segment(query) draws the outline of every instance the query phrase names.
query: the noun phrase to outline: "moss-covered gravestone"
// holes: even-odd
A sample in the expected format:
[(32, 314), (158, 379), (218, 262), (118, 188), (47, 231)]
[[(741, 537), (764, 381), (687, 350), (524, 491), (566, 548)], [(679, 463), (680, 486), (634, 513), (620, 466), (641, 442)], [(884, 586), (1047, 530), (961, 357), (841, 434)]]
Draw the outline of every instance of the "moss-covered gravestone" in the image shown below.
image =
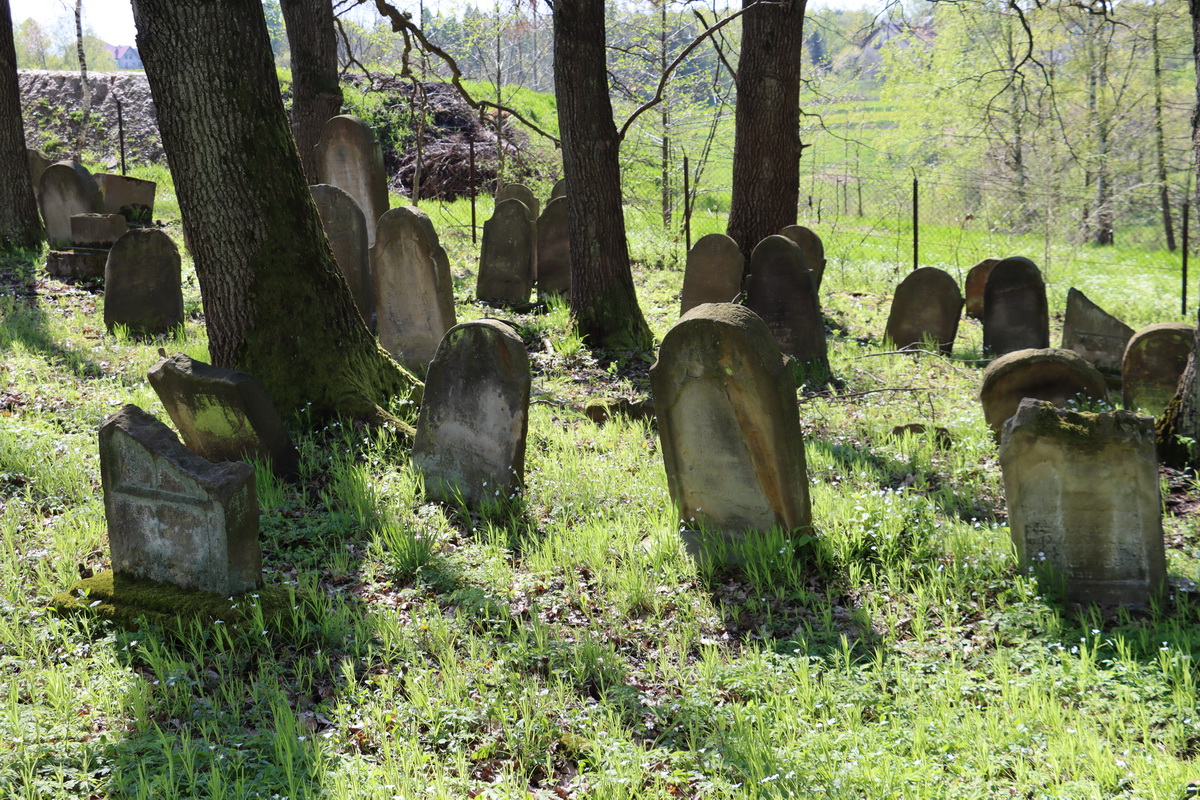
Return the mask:
[(1166, 573), (1158, 472), (1153, 419), (1122, 410), (1109, 413), (1089, 414), (1057, 409), (1050, 403), (1026, 398), (1006, 424), (999, 454), (1003, 474), (1011, 532), (1021, 565), (1041, 573), (1038, 577), (1056, 582), (1066, 599), (1074, 602), (1142, 606), (1165, 588)]
[(1023, 257), (1009, 257), (999, 262), (990, 270), (984, 292), (983, 321), (983, 349), (986, 355), (997, 356), (1023, 349), (1043, 349), (1049, 347), (1049, 319), (1045, 285), (1039, 269), (1031, 260)]
[(49, 166), (42, 172), (39, 183), (38, 200), (49, 243), (52, 248), (68, 248), (72, 243), (70, 218), (77, 214), (104, 213), (103, 201), (97, 184), (86, 168), (74, 161), (61, 161)]
[(1006, 421), (1013, 415), (1024, 397), (1052, 402), (1055, 407), (1064, 407), (1071, 401), (1082, 403), (1107, 400), (1107, 387), (1103, 376), (1088, 362), (1073, 351), (1051, 348), (1016, 351), (994, 360), (985, 371), (980, 390), (980, 397), (986, 422), (997, 437)]
[(789, 238), (779, 235), (771, 235), (762, 240), (753, 250), (749, 267), (750, 274), (747, 283), (746, 305), (760, 317), (774, 336), (782, 353), (792, 356), (814, 372), (828, 373), (826, 337), (815, 284), (808, 270), (803, 251)]
[(567, 198), (563, 196), (551, 199), (538, 219), (536, 227), (537, 250), (536, 261), (537, 266), (536, 279), (539, 300), (543, 301), (552, 296), (565, 296), (570, 293), (571, 273), (570, 243)]
[(109, 331), (122, 324), (136, 334), (156, 334), (169, 332), (184, 323), (180, 257), (174, 241), (163, 231), (153, 228), (135, 228), (122, 235), (109, 252), (105, 268), (104, 322)]
[(354, 199), (346, 191), (326, 183), (309, 186), (336, 261), (350, 289), (361, 316), (370, 327), (374, 328), (376, 308), (374, 293), (374, 281), (371, 273), (368, 244), (368, 227), (365, 215)]
[(826, 264), (825, 249), (822, 241), (816, 233), (807, 227), (798, 225), (789, 225), (780, 231), (780, 235), (787, 237), (799, 246), (805, 257), (805, 263), (809, 270), (811, 278), (818, 293), (821, 287)]
[(374, 246), (376, 239), (376, 223), (389, 208), (388, 186), (381, 146), (372, 129), (364, 120), (352, 115), (339, 115), (328, 120), (322, 130), (321, 138), (315, 148), (319, 183), (336, 186), (347, 192), (359, 206), (367, 220), (368, 247)]
[(534, 285), (536, 245), (535, 223), (529, 207), (521, 199), (511, 197), (499, 201), (492, 216), (484, 223), (476, 293), (477, 298), (487, 303), (516, 304), (528, 303)]
[(899, 349), (923, 346), (925, 340), (931, 340), (945, 354), (951, 353), (963, 305), (963, 299), (956, 282), (948, 273), (934, 267), (923, 267), (915, 270), (904, 279), (895, 292), (887, 322), (885, 336)]
[(280, 476), (290, 476), (296, 473), (299, 455), (279, 415), (259, 381), (248, 373), (215, 367), (193, 359), (181, 352), (161, 360), (148, 372), (148, 379), (189, 448), (206, 459), (216, 462), (255, 459), (269, 463), (273, 471)]
[(1159, 323), (1142, 328), (1131, 337), (1124, 352), (1122, 364), (1122, 383), (1123, 401), (1126, 408), (1157, 416), (1166, 408), (1174, 396), (1194, 344), (1194, 327), (1183, 323)]
[(413, 460), (422, 473), (427, 498), (476, 506), (486, 501), (507, 501), (523, 487), (525, 451), (531, 381), (530, 364), (520, 336), (505, 324), (490, 318), (458, 324), (445, 335), (429, 368), (414, 441)]
[(968, 272), (965, 284), (965, 314), (969, 317), (979, 320), (983, 320), (984, 296), (985, 288), (992, 269), (1001, 259), (988, 258), (982, 260), (973, 266)]
[(1092, 302), (1079, 290), (1070, 287), (1068, 294), (1063, 328), (1062, 347), (1074, 351), (1086, 359), (1104, 374), (1120, 376), (1124, 352), (1134, 332), (1130, 327)]
[(701, 237), (687, 253), (685, 272), (681, 296), (681, 316), (696, 306), (706, 303), (727, 303), (736, 301), (741, 291), (741, 283), (745, 265), (745, 260), (736, 242), (728, 236), (720, 233), (712, 233)]

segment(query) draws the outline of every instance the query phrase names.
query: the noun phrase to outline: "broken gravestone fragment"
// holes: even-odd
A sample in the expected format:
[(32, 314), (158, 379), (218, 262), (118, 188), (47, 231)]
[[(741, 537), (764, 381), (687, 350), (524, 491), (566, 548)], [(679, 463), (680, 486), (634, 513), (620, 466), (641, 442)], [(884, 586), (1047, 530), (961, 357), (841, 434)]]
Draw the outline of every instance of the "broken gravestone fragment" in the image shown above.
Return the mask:
[(1082, 292), (1072, 287), (1068, 292), (1062, 338), (1062, 347), (1076, 352), (1106, 375), (1120, 376), (1124, 352), (1130, 339), (1134, 333), (1133, 329), (1089, 300)]

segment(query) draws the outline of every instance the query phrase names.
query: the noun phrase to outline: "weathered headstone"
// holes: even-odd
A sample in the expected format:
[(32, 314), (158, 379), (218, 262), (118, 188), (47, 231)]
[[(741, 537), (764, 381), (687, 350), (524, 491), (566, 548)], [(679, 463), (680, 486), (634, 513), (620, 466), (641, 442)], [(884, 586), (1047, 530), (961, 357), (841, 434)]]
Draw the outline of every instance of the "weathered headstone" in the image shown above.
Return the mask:
[(979, 320), (983, 320), (984, 298), (985, 288), (992, 269), (1001, 259), (987, 258), (979, 262), (971, 268), (967, 275), (965, 287), (965, 312), (967, 316)]
[(815, 288), (819, 292), (821, 286), (826, 265), (825, 253), (823, 243), (819, 236), (809, 228), (798, 225), (790, 225), (780, 231), (780, 235), (787, 237), (799, 246), (805, 257), (805, 263), (811, 273)]
[(570, 240), (567, 202), (566, 196), (550, 200), (536, 225), (537, 248), (537, 281), (539, 301), (555, 295), (567, 296), (570, 292), (571, 278)]
[(963, 299), (955, 280), (944, 271), (931, 267), (921, 267), (910, 273), (898, 287), (893, 298), (885, 335), (899, 349), (922, 346), (927, 339), (931, 339), (945, 355), (951, 352), (956, 335), (963, 305)]
[(775, 337), (781, 351), (819, 372), (828, 370), (826, 338), (815, 285), (806, 266), (803, 251), (790, 239), (780, 235), (771, 235), (762, 240), (753, 250), (749, 266), (750, 274), (747, 284), (746, 305), (762, 319)]
[(1174, 396), (1194, 344), (1194, 327), (1183, 323), (1158, 323), (1141, 329), (1131, 337), (1124, 352), (1122, 364), (1122, 380), (1123, 402), (1126, 409), (1138, 410), (1156, 417), (1164, 410)]
[(376, 302), (379, 339), (381, 344), (406, 367), (424, 373), (445, 333), (455, 325), (453, 290), (448, 258), (427, 215), (415, 207), (401, 206), (385, 213), (378, 223), (376, 245), (370, 250)]
[(102, 194), (105, 212), (111, 214), (122, 214), (129, 222), (148, 223), (152, 221), (157, 184), (155, 182), (122, 175), (104, 173), (94, 176)]
[(1126, 346), (1134, 333), (1133, 329), (1092, 302), (1079, 290), (1071, 288), (1068, 293), (1063, 330), (1062, 347), (1077, 352), (1105, 374), (1120, 375)]
[(517, 198), (507, 198), (499, 201), (491, 218), (484, 223), (476, 293), (477, 298), (485, 302), (515, 304), (528, 303), (534, 283), (535, 223), (525, 202)]
[(1056, 409), (1052, 404), (1026, 398), (1006, 425), (999, 453), (1003, 474), (1011, 533), (1022, 568), (1051, 568), (1050, 578), (1061, 582), (1067, 599), (1072, 602), (1143, 606), (1165, 588), (1166, 574), (1158, 469), (1153, 419), (1126, 411), (1090, 414)]
[(183, 324), (184, 316), (181, 283), (181, 263), (177, 247), (167, 234), (155, 228), (131, 229), (117, 241), (109, 253), (105, 269), (104, 321), (110, 333), (117, 324), (126, 326), (137, 334), (152, 334), (165, 333)]
[(1029, 259), (1022, 257), (1010, 257), (1000, 261), (992, 268), (985, 286), (983, 316), (983, 349), (986, 355), (997, 356), (1023, 349), (1043, 349), (1049, 347), (1049, 321), (1045, 285), (1037, 266)]
[(377, 229), (376, 223), (389, 207), (387, 180), (380, 144), (369, 124), (354, 115), (340, 115), (327, 120), (316, 148), (319, 183), (336, 186), (347, 192), (357, 202), (367, 221), (368, 246), (374, 246)]
[(529, 361), (520, 336), (504, 323), (493, 319), (480, 319), (457, 325), (447, 333), (430, 364), (414, 439), (413, 462), (421, 470), (427, 498), (450, 502), (462, 501), (472, 506), (489, 501), (507, 501), (524, 486), (524, 461), (531, 380)]
[(1102, 401), (1107, 399), (1107, 388), (1103, 376), (1082, 357), (1070, 350), (1048, 348), (1022, 350), (1007, 354), (991, 362), (985, 371), (980, 391), (980, 396), (986, 423), (998, 435), (1007, 419), (1015, 413), (1022, 399), (1027, 398), (1048, 401), (1059, 407), (1065, 407), (1070, 400)]
[(88, 171), (75, 161), (61, 161), (47, 167), (40, 177), (38, 199), (46, 230), (47, 238), (52, 248), (71, 246), (71, 231), (70, 218), (76, 214), (103, 213), (103, 203), (97, 184)]
[(516, 199), (525, 204), (533, 219), (537, 219), (542, 210), (540, 201), (529, 187), (520, 183), (510, 183), (504, 185), (495, 197), (495, 208), (498, 210), (501, 203), (508, 199)]
[(734, 302), (740, 293), (745, 261), (736, 242), (726, 234), (712, 233), (702, 237), (688, 250), (681, 296), (681, 316), (694, 307), (706, 303), (723, 303)]
[(270, 463), (273, 472), (281, 476), (292, 476), (297, 470), (299, 455), (278, 413), (259, 381), (248, 373), (216, 367), (193, 359), (182, 352), (160, 360), (148, 373), (148, 378), (186, 444), (193, 451), (213, 462), (254, 459)]
[(338, 187), (326, 184), (309, 186), (336, 261), (350, 289), (360, 313), (368, 324), (373, 327), (376, 310), (373, 278), (371, 274), (367, 233), (368, 227), (365, 216), (353, 198), (346, 192)]
[(243, 462), (214, 464), (184, 447), (168, 427), (134, 405), (127, 405), (102, 423), (99, 435), (100, 462), (106, 518), (114, 572), (119, 576), (169, 583), (184, 589), (230, 595), (251, 591), (261, 585), (261, 552), (258, 539), (259, 521), (254, 468)]
[(560, 197), (565, 197), (567, 193), (567, 186), (565, 178), (561, 178), (554, 183), (549, 200), (551, 201)]
[(701, 304), (684, 315), (665, 336), (650, 377), (670, 495), (686, 528), (704, 528), (736, 535), (748, 529), (763, 531), (777, 525), (790, 530), (812, 524), (804, 448), (797, 407), (795, 380), (766, 324), (748, 308), (733, 304)]
[(126, 218), (119, 214), (78, 214), (71, 217), (72, 244), (76, 247), (110, 249), (128, 230)]
[(36, 194), (40, 193), (40, 177), (47, 167), (54, 163), (47, 155), (36, 149), (28, 148), (27, 153), (31, 182)]

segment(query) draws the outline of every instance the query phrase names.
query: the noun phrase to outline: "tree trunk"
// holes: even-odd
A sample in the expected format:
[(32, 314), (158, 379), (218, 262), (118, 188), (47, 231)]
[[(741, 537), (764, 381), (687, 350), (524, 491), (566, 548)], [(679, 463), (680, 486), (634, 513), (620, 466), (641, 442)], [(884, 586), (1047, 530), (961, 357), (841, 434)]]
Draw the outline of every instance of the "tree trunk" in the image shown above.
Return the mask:
[(45, 233), (34, 196), (23, 128), (12, 21), (9, 0), (0, 0), (0, 252), (6, 252), (20, 248), (39, 248), (45, 241)]
[(591, 346), (615, 349), (650, 349), (653, 339), (638, 305), (631, 272), (622, 206), (617, 133), (612, 114), (606, 68), (604, 0), (555, 0), (553, 12), (554, 40), (554, 73), (565, 178), (569, 184), (568, 201), (571, 267), (570, 305), (577, 324)]
[(1156, 9), (1151, 31), (1151, 40), (1155, 96), (1154, 117), (1157, 174), (1166, 245), (1168, 250), (1174, 252), (1176, 245), (1169, 191), (1164, 139), (1163, 104), (1163, 94), (1157, 9)]
[(376, 422), (396, 420), (380, 408), (394, 395), (418, 400), (421, 383), (391, 360), (371, 336), (336, 265), (309, 190), (281, 100), (260, 0), (138, 0), (134, 6), (138, 45), (156, 105), (159, 128), (174, 179), (183, 225), (202, 291), (212, 360), (219, 366), (245, 370), (259, 379), (280, 411), (285, 412), (312, 404), (319, 413), (342, 413)]
[(77, 153), (81, 159), (90, 122), (91, 104), (91, 92), (84, 47), (82, 20), (82, 0), (76, 0), (74, 12), (77, 40), (76, 42), (82, 93), (82, 118), (79, 126), (76, 147)]
[(336, 34), (331, 0), (282, 0), (281, 4), (291, 55), (292, 78), (292, 130), (308, 182), (314, 184), (318, 182), (316, 161), (314, 151), (325, 123), (331, 118), (341, 113), (343, 95), (339, 85)]
[[(742, 43), (737, 70), (737, 95), (732, 193), (728, 232), (747, 257), (759, 241), (797, 222), (799, 163), (802, 148), (798, 129), (800, 72), (806, 0), (785, 0), (756, 7), (744, 13)], [(744, 8), (755, 0), (743, 0)]]

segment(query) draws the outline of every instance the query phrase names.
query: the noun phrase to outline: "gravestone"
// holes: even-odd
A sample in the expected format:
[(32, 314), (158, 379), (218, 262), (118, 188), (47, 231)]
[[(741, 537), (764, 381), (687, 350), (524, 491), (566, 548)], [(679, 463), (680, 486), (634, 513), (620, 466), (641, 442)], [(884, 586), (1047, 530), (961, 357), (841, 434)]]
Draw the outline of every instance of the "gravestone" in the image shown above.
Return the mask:
[(1037, 266), (1029, 259), (1022, 257), (1010, 257), (1000, 261), (991, 269), (984, 292), (983, 325), (983, 351), (993, 357), (1024, 349), (1043, 349), (1049, 347), (1049, 320), (1045, 286)]
[(1158, 323), (1141, 329), (1131, 337), (1123, 355), (1122, 368), (1123, 403), (1126, 409), (1137, 410), (1155, 417), (1161, 414), (1174, 396), (1194, 344), (1194, 327), (1183, 323)]
[(968, 273), (965, 286), (965, 312), (967, 316), (979, 320), (983, 320), (984, 298), (985, 288), (992, 269), (1001, 259), (987, 258), (974, 265)]
[(415, 207), (403, 206), (388, 211), (379, 220), (376, 245), (370, 250), (380, 344), (407, 368), (424, 373), (445, 333), (455, 325), (453, 290), (448, 258), (427, 215)]
[(32, 184), (35, 194), (40, 194), (40, 179), (42, 174), (48, 166), (54, 163), (45, 153), (35, 149), (27, 148), (28, 165)]
[(552, 188), (550, 196), (550, 201), (551, 201), (560, 197), (566, 197), (567, 189), (566, 179), (562, 178), (555, 182)]
[(985, 371), (980, 391), (980, 397), (986, 422), (995, 434), (999, 434), (1006, 420), (1014, 414), (1022, 399), (1027, 398), (1048, 401), (1058, 407), (1064, 407), (1072, 400), (1106, 401), (1107, 397), (1106, 383), (1102, 375), (1082, 357), (1070, 350), (1048, 348), (1044, 349), (1030, 349), (1009, 353), (991, 362)]
[(495, 319), (480, 319), (457, 325), (447, 333), (429, 367), (414, 440), (413, 461), (422, 473), (427, 498), (452, 503), (462, 501), (473, 507), (488, 501), (507, 501), (524, 486), (524, 463), (531, 379), (529, 361), (521, 338), (508, 326)]
[(71, 217), (72, 242), (75, 247), (109, 249), (128, 231), (127, 219), (119, 214), (78, 214)]
[(547, 297), (557, 295), (564, 296), (569, 295), (571, 283), (571, 262), (569, 248), (570, 241), (567, 200), (564, 196), (551, 200), (539, 218), (536, 226), (537, 248), (537, 281), (539, 300), (544, 301)]
[(47, 254), (46, 268), (47, 274), (66, 281), (90, 281), (104, 278), (109, 249), (100, 248), (73, 248), (61, 250), (50, 250)]
[(261, 584), (261, 552), (258, 539), (259, 515), (253, 466), (240, 462), (214, 464), (184, 447), (167, 426), (134, 405), (127, 405), (102, 423), (99, 434), (100, 463), (105, 510), (114, 573), (120, 577), (152, 580), (190, 590), (232, 595), (254, 590)]
[(38, 201), (46, 229), (47, 238), (52, 248), (65, 248), (71, 246), (71, 217), (77, 214), (103, 213), (103, 202), (96, 182), (84, 167), (73, 161), (61, 161), (47, 167), (41, 176), (39, 183)]
[(809, 228), (798, 225), (790, 225), (780, 231), (780, 235), (787, 237), (799, 246), (805, 257), (805, 263), (811, 273), (815, 288), (819, 292), (821, 286), (826, 265), (824, 246), (819, 236)]
[(530, 212), (533, 219), (537, 219), (542, 210), (540, 201), (529, 187), (520, 183), (510, 183), (504, 185), (495, 197), (495, 206), (497, 210), (502, 202), (509, 199), (516, 199), (522, 202)]
[(373, 280), (371, 273), (368, 244), (368, 227), (365, 216), (359, 206), (349, 194), (338, 187), (326, 184), (309, 186), (336, 261), (350, 289), (360, 313), (370, 327), (374, 328), (376, 308)]
[(122, 214), (129, 222), (148, 223), (152, 221), (157, 184), (155, 182), (121, 175), (104, 173), (94, 176), (102, 194), (105, 213)]
[(702, 237), (688, 250), (681, 296), (681, 316), (694, 307), (706, 303), (724, 303), (735, 302), (741, 291), (741, 284), (745, 261), (736, 242), (726, 234), (712, 233)]
[(737, 534), (749, 529), (764, 531), (776, 526), (792, 529), (812, 524), (803, 440), (799, 422), (794, 378), (766, 324), (747, 307), (726, 303), (698, 305), (683, 316), (665, 336), (649, 375), (670, 494), (685, 527)]
[(490, 303), (522, 304), (529, 302), (534, 283), (535, 225), (528, 206), (521, 199), (510, 198), (499, 201), (491, 218), (484, 223), (476, 293), (477, 299)]
[(825, 333), (815, 285), (806, 266), (803, 251), (790, 239), (780, 235), (771, 235), (762, 240), (753, 250), (749, 266), (750, 274), (747, 284), (746, 305), (762, 319), (775, 337), (781, 351), (819, 372), (828, 372), (828, 365)]
[(189, 449), (213, 462), (254, 459), (270, 463), (273, 473), (284, 477), (295, 475), (298, 466), (299, 455), (278, 413), (259, 381), (248, 373), (216, 367), (193, 359), (182, 352), (160, 360), (148, 373), (148, 379)]
[(1120, 375), (1125, 350), (1134, 330), (1115, 317), (1109, 314), (1087, 298), (1081, 291), (1071, 287), (1068, 293), (1063, 330), (1062, 347), (1076, 352), (1093, 364), (1096, 368), (1107, 375)]
[(352, 115), (340, 115), (327, 120), (315, 150), (319, 183), (336, 186), (347, 192), (359, 206), (367, 221), (368, 247), (374, 246), (376, 239), (376, 223), (389, 208), (388, 187), (381, 146), (372, 129), (364, 120)]
[(184, 323), (180, 258), (176, 245), (166, 233), (154, 228), (137, 228), (129, 231), (118, 240), (109, 253), (105, 269), (104, 321), (110, 333), (119, 323), (139, 335), (166, 333)]
[(899, 349), (922, 347), (928, 338), (935, 342), (942, 353), (950, 354), (957, 331), (963, 305), (963, 299), (955, 280), (944, 271), (931, 267), (921, 267), (909, 274), (896, 290), (887, 322), (885, 336)]
[(1165, 588), (1166, 574), (1158, 468), (1153, 418), (1121, 410), (1097, 415), (1060, 410), (1049, 403), (1026, 399), (1006, 425), (999, 453), (1005, 487), (1010, 530), (1022, 568), (1051, 569), (1046, 577), (1059, 583), (1067, 601), (1081, 603), (1144, 606)]

